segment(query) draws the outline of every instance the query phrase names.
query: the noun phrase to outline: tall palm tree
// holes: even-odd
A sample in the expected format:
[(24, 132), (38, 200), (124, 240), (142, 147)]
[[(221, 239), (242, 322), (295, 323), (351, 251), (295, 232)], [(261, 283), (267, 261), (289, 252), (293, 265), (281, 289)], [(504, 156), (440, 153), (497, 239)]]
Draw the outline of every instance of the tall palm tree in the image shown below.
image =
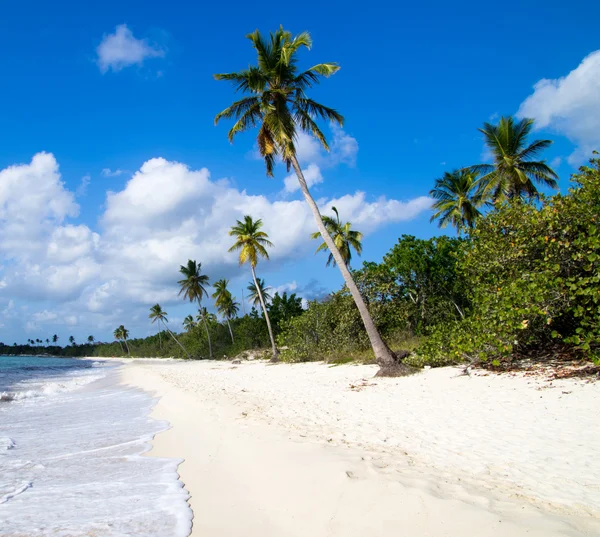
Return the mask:
[(298, 178), (301, 190), (313, 214), (319, 231), (340, 270), (360, 313), (378, 362), (382, 367), (380, 374), (392, 374), (398, 371), (396, 357), (383, 341), (373, 321), (365, 303), (338, 249), (326, 228), (317, 205), (310, 193), (296, 154), (296, 143), (299, 130), (314, 136), (325, 149), (329, 149), (326, 139), (315, 120), (319, 118), (343, 125), (343, 116), (336, 111), (315, 101), (307, 96), (306, 91), (319, 82), (322, 76), (328, 77), (340, 69), (336, 63), (319, 63), (300, 73), (297, 67), (297, 53), (301, 47), (311, 48), (312, 40), (306, 31), (294, 37), (281, 28), (266, 38), (257, 30), (248, 36), (257, 54), (258, 64), (240, 72), (214, 75), (216, 79), (230, 81), (236, 90), (249, 95), (235, 102), (215, 117), (215, 123), (224, 118), (236, 120), (228, 135), (231, 142), (237, 133), (259, 127), (257, 139), (259, 151), (265, 162), (267, 175), (272, 176), (277, 157), (281, 158), (288, 168), (293, 167)]
[(256, 283), (250, 281), (247, 288), (249, 292), (248, 299), (254, 307), (261, 308), (261, 303), (260, 298), (261, 294), (266, 303), (273, 299), (270, 293), (272, 287), (266, 285), (264, 279), (257, 278)]
[(183, 324), (184, 328), (188, 333), (192, 331), (196, 326), (196, 323), (192, 315), (187, 315), (184, 319)]
[(158, 303), (150, 308), (150, 312), (149, 317), (152, 321), (152, 324), (157, 323), (159, 327), (159, 338), (160, 336), (160, 327), (161, 323), (166, 330), (171, 336), (177, 344), (184, 352), (190, 359), (190, 355), (184, 347), (177, 339), (167, 326), (168, 320), (167, 316), (167, 312), (163, 311), (161, 306)]
[[(197, 301), (199, 309), (201, 311), (201, 302), (204, 296), (208, 297), (208, 293), (205, 287), (209, 285), (209, 276), (201, 274), (201, 263), (198, 263), (194, 260), (188, 260), (187, 266), (180, 266), (180, 273), (185, 277), (178, 281), (180, 288), (179, 296), (183, 293), (184, 299), (188, 299), (191, 302)], [(207, 321), (205, 317), (202, 318), (204, 324), (207, 336), (209, 348), (209, 354), (211, 360), (213, 357), (211, 339)]]
[(234, 304), (232, 296), (227, 287), (230, 281), (225, 279), (219, 279), (213, 286), (215, 290), (211, 298), (215, 299), (215, 304), (219, 313), (225, 318), (229, 330), (232, 343), (234, 342), (233, 334), (230, 322), (230, 316), (226, 314), (231, 311), (232, 305)]
[(122, 340), (125, 344), (128, 356), (132, 356), (130, 354), (130, 350), (127, 341), (128, 336), (129, 338), (129, 331), (123, 326), (125, 325), (120, 325), (114, 332), (114, 337), (121, 342)]
[(54, 343), (58, 343), (57, 342), (59, 338), (58, 335), (54, 334), (52, 338), (52, 342)]
[(231, 319), (237, 316), (239, 309), (240, 304), (237, 302), (235, 300), (230, 294), (227, 301), (223, 305), (219, 306), (219, 310), (221, 314), (225, 317), (230, 332), (230, 336), (233, 344), (234, 342), (234, 338), (230, 322)]
[[(69, 338), (69, 343), (70, 341), (71, 345), (74, 345), (75, 344), (75, 340), (74, 336), (71, 335)], [(33, 343), (33, 340), (32, 341)]]
[[(362, 242), (363, 234), (356, 230), (351, 229), (352, 225), (350, 222), (342, 223), (337, 209), (334, 205), (332, 209), (336, 216), (333, 218), (329, 216), (322, 216), (323, 221), (328, 232), (338, 249), (347, 267), (350, 267), (351, 258), (352, 256), (351, 249), (353, 248), (360, 257), (362, 250)], [(332, 263), (334, 267), (336, 263), (333, 255), (330, 251), (326, 265), (328, 268)], [(315, 253), (328, 249), (327, 243), (323, 242), (317, 249)], [(310, 235), (312, 239), (317, 239), (321, 238), (320, 232), (316, 232)]]
[(268, 313), (265, 304), (265, 300), (257, 280), (255, 269), (259, 258), (262, 257), (268, 260), (269, 256), (266, 248), (273, 245), (268, 239), (268, 235), (262, 230), (262, 219), (254, 221), (251, 216), (245, 215), (243, 221), (237, 220), (236, 225), (231, 228), (229, 235), (235, 238), (235, 243), (230, 247), (229, 252), (235, 251), (239, 251), (239, 260), (240, 266), (248, 262), (250, 265), (254, 284), (257, 290), (258, 297), (264, 313), (271, 342), (273, 355), (272, 360), (277, 362), (279, 353), (276, 346)]
[(435, 212), (429, 221), (439, 220), (438, 227), (445, 227), (450, 223), (461, 233), (474, 227), (476, 221), (481, 215), (479, 209), (485, 201), (477, 177), (477, 173), (469, 170), (462, 169), (451, 172), (445, 172), (441, 178), (436, 179), (434, 188), (430, 191), (430, 195), (436, 200), (432, 206)]
[(484, 197), (491, 198), (495, 201), (525, 196), (535, 198), (540, 196), (535, 184), (541, 184), (556, 189), (558, 176), (552, 168), (548, 166), (544, 160), (534, 160), (547, 148), (552, 144), (552, 140), (537, 140), (529, 145), (527, 138), (533, 127), (534, 120), (527, 118), (515, 122), (513, 117), (501, 117), (497, 125), (487, 123), (479, 130), (484, 136), (484, 140), (493, 157), (493, 164), (482, 164), (471, 166), (469, 170), (482, 174), (479, 180), (481, 184)]

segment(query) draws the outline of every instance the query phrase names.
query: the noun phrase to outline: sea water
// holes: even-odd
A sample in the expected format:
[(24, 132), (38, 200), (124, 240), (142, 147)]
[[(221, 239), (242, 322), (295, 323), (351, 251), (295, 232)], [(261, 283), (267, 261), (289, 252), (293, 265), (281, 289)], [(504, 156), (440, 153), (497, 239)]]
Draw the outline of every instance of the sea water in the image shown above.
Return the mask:
[(118, 383), (115, 365), (103, 362), (49, 357), (0, 357), (0, 537), (46, 536), (69, 537), (89, 536), (106, 537), (137, 536), (160, 537), (184, 537), (190, 534), (192, 514), (187, 502), (188, 495), (178, 478), (177, 469), (180, 460), (143, 456), (150, 448), (149, 442), (155, 434), (167, 428), (168, 424), (152, 419), (149, 415), (155, 400), (143, 391), (122, 386)]

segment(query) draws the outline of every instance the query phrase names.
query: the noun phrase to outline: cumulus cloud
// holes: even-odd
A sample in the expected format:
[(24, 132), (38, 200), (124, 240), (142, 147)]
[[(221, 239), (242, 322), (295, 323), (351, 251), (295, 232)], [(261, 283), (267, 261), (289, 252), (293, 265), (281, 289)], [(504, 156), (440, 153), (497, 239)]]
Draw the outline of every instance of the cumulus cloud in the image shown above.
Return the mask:
[[(313, 217), (307, 205), (301, 200), (273, 200), (236, 189), (223, 180), (213, 180), (207, 168), (192, 170), (184, 164), (157, 158), (146, 161), (120, 191), (108, 192), (97, 232), (86, 225), (67, 220), (78, 215), (79, 207), (61, 180), (56, 161), (52, 155), (42, 153), (35, 156), (30, 164), (13, 166), (0, 172), (0, 304), (5, 304), (8, 299), (22, 300), (21, 304), (39, 303), (34, 316), (26, 311), (20, 312), (20, 318), (57, 325), (107, 327), (124, 320), (147, 322), (147, 306), (158, 302), (166, 306), (180, 302), (177, 292), (178, 267), (190, 258), (200, 260), (205, 273), (230, 278), (239, 275), (238, 259), (227, 247), (231, 242), (228, 232), (232, 224), (246, 214), (261, 218), (273, 244), (269, 266), (272, 270), (288, 260), (312, 254), (315, 247), (307, 237), (315, 228)], [(382, 198), (370, 201), (362, 191), (335, 199), (321, 199), (318, 204), (327, 212), (334, 204), (343, 216), (367, 234), (388, 223), (411, 219), (430, 207), (429, 197), (403, 201)], [(52, 320), (46, 310), (57, 315)], [(310, 298), (311, 292), (307, 289), (305, 298)]]
[(534, 92), (521, 104), (517, 114), (520, 117), (531, 117), (536, 119), (536, 129), (547, 128), (565, 136), (577, 145), (577, 149), (568, 159), (571, 164), (579, 164), (591, 155), (592, 150), (600, 148), (600, 49), (585, 57), (579, 66), (565, 76), (555, 79), (542, 79), (534, 85)]
[(165, 51), (155, 45), (151, 44), (148, 40), (135, 38), (131, 30), (124, 24), (117, 26), (114, 33), (105, 35), (96, 50), (97, 54), (97, 63), (102, 73), (105, 73), (111, 69), (116, 73), (126, 67), (133, 65), (142, 65), (144, 61), (149, 58), (164, 57)]
[[(304, 177), (309, 188), (316, 184), (323, 183), (323, 178), (319, 166), (313, 163), (309, 165), (306, 169), (302, 170)], [(293, 193), (301, 188), (295, 173), (288, 176), (284, 179), (284, 193)]]

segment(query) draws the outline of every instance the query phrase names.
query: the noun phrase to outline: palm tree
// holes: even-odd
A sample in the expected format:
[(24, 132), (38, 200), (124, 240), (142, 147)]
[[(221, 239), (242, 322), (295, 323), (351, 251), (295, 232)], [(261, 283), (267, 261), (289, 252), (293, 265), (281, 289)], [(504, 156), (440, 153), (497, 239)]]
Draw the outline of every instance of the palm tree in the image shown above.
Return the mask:
[(95, 340), (95, 339), (93, 335), (89, 335), (91, 336), (88, 336), (87, 340), (89, 344), (93, 344)]
[(75, 344), (75, 340), (74, 336), (71, 335), (69, 338), (69, 343), (70, 341), (71, 345), (74, 345)]
[(435, 211), (430, 220), (431, 221), (439, 219), (438, 227), (445, 227), (449, 222), (456, 228), (459, 234), (474, 227), (476, 221), (481, 215), (479, 208), (483, 205), (484, 201), (476, 173), (469, 170), (462, 169), (444, 173), (442, 177), (436, 180), (434, 188), (430, 191), (430, 195), (436, 200), (432, 206)]
[(54, 334), (52, 338), (52, 342), (54, 343), (58, 343), (57, 342), (59, 338), (58, 335)]
[(219, 307), (219, 312), (225, 317), (230, 332), (230, 336), (233, 344), (234, 342), (234, 338), (230, 322), (231, 318), (236, 317), (239, 311), (240, 305), (230, 294), (227, 302), (223, 305)]
[(168, 320), (167, 316), (167, 312), (163, 311), (160, 305), (158, 303), (150, 308), (150, 312), (149, 317), (152, 321), (152, 325), (153, 324), (158, 321), (159, 331), (159, 338), (160, 336), (160, 325), (161, 323), (174, 340), (184, 352), (188, 358), (191, 358), (189, 354), (183, 346), (177, 339), (167, 326)]
[(125, 325), (121, 325), (113, 332), (114, 336), (119, 342), (123, 341), (125, 344), (125, 348), (126, 346), (128, 356), (131, 356), (127, 341), (128, 335), (129, 337), (129, 331), (123, 326)]
[(270, 293), (272, 287), (266, 285), (264, 279), (257, 278), (256, 283), (250, 282), (247, 288), (249, 292), (248, 299), (254, 307), (261, 308), (261, 302), (260, 298), (261, 294), (266, 303), (272, 300), (272, 296)]
[[(342, 223), (340, 220), (339, 213), (334, 205), (332, 209), (337, 217), (322, 216), (323, 221), (328, 232), (338, 249), (347, 267), (350, 267), (351, 258), (352, 256), (351, 249), (353, 248), (360, 257), (362, 250), (362, 242), (363, 235), (361, 232), (351, 229), (352, 226), (350, 222)], [(328, 268), (332, 263), (335, 267), (336, 261), (330, 251), (326, 265)], [(327, 243), (323, 242), (317, 249), (315, 253), (328, 249)], [(317, 239), (321, 238), (320, 232), (316, 232), (310, 235), (312, 239)]]
[(272, 360), (277, 362), (279, 353), (276, 346), (268, 313), (265, 304), (265, 300), (260, 287), (257, 281), (255, 269), (260, 256), (268, 260), (269, 256), (266, 247), (272, 246), (272, 243), (268, 240), (268, 236), (265, 232), (261, 231), (262, 223), (261, 219), (254, 221), (251, 216), (245, 215), (243, 221), (237, 220), (236, 225), (231, 228), (229, 235), (236, 238), (235, 242), (228, 251), (230, 252), (239, 250), (239, 260), (240, 266), (248, 262), (250, 265), (254, 284), (257, 290), (258, 297), (264, 313), (272, 346), (273, 355)]
[(184, 328), (187, 332), (191, 332), (196, 326), (196, 323), (192, 315), (187, 315), (184, 319), (183, 324)]
[[(230, 280), (222, 279), (216, 282), (213, 286), (215, 290), (211, 298), (215, 299), (215, 304), (219, 313), (221, 313), (225, 319), (229, 330), (232, 343), (234, 342), (233, 334), (230, 322), (230, 315), (227, 314), (232, 312), (233, 304), (238, 304), (234, 302), (231, 294), (227, 287)], [(239, 308), (235, 307), (235, 313), (236, 315)]]
[(333, 109), (325, 106), (307, 97), (306, 91), (319, 82), (322, 76), (326, 77), (337, 72), (340, 67), (335, 63), (320, 63), (300, 73), (297, 68), (297, 53), (302, 46), (310, 49), (312, 42), (309, 34), (305, 32), (295, 37), (281, 28), (270, 35), (270, 39), (263, 37), (258, 30), (248, 36), (258, 56), (258, 65), (239, 72), (215, 75), (216, 80), (229, 80), (237, 90), (249, 95), (235, 102), (215, 117), (215, 123), (224, 118), (236, 118), (235, 122), (228, 135), (231, 142), (238, 133), (259, 126), (257, 139), (259, 151), (265, 162), (267, 175), (272, 176), (277, 157), (281, 158), (288, 168), (293, 167), (298, 178), (301, 190), (313, 214), (319, 231), (339, 268), (359, 310), (377, 360), (382, 367), (380, 374), (393, 374), (398, 372), (396, 357), (383, 341), (372, 319), (365, 303), (342, 256), (326, 228), (317, 205), (310, 193), (296, 154), (297, 129), (315, 137), (324, 148), (328, 149), (326, 138), (314, 120), (320, 118), (343, 125), (343, 116)]
[(525, 118), (517, 122), (510, 116), (501, 118), (497, 126), (484, 122), (484, 127), (478, 130), (484, 135), (485, 144), (491, 152), (494, 164), (479, 164), (466, 169), (484, 175), (479, 179), (482, 189), (482, 195), (486, 198), (491, 198), (496, 201), (526, 196), (534, 199), (540, 195), (534, 183), (545, 185), (551, 188), (557, 188), (558, 174), (543, 161), (533, 160), (539, 156), (541, 152), (552, 144), (552, 140), (537, 140), (528, 145), (527, 138), (533, 127), (534, 119)]
[[(207, 291), (205, 286), (209, 285), (209, 276), (201, 274), (201, 263), (197, 263), (193, 260), (188, 260), (187, 266), (180, 266), (180, 272), (185, 278), (177, 282), (180, 287), (179, 295), (183, 294), (185, 299), (187, 299), (191, 302), (197, 301), (199, 309), (201, 311), (201, 302), (203, 297), (208, 295)], [(207, 336), (209, 348), (209, 358), (213, 358), (211, 339), (206, 318), (202, 317)]]
[(50, 341), (47, 337), (46, 340), (46, 344), (49, 345)]

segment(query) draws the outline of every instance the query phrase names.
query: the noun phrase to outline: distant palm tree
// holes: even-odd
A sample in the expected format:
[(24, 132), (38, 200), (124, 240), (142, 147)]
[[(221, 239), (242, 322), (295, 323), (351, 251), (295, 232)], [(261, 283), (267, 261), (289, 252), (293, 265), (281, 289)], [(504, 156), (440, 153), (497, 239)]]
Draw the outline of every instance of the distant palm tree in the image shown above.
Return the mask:
[[(340, 220), (339, 214), (336, 207), (331, 208), (337, 217), (322, 216), (323, 221), (328, 232), (338, 249), (347, 267), (350, 267), (351, 258), (352, 256), (351, 249), (353, 248), (360, 257), (362, 250), (362, 242), (363, 235), (361, 232), (351, 229), (352, 226), (350, 222), (342, 223)], [(333, 254), (330, 251), (326, 265), (327, 267), (331, 265), (335, 266), (336, 264)], [(315, 253), (328, 249), (327, 243), (323, 242), (317, 249)], [(311, 234), (311, 239), (320, 239), (321, 235), (319, 231)]]
[(87, 340), (89, 344), (93, 344), (95, 340), (95, 339), (93, 335), (89, 335), (91, 336), (88, 336)]
[[(191, 302), (197, 301), (199, 309), (202, 310), (201, 302), (204, 296), (209, 296), (206, 288), (209, 284), (209, 276), (201, 274), (201, 263), (197, 263), (193, 260), (188, 260), (187, 266), (180, 266), (180, 273), (185, 277), (178, 282), (180, 289), (179, 295), (183, 294), (185, 299), (187, 299)], [(204, 317), (203, 320), (207, 336), (209, 348), (209, 358), (213, 358), (211, 339), (207, 321)]]
[(183, 324), (184, 328), (187, 332), (191, 332), (196, 327), (196, 323), (192, 315), (187, 315), (184, 319)]
[(239, 308), (233, 306), (238, 303), (234, 302), (231, 294), (227, 287), (230, 280), (222, 279), (216, 282), (213, 286), (215, 290), (211, 298), (215, 299), (215, 304), (219, 312), (225, 319), (229, 330), (232, 343), (234, 342), (233, 334), (230, 322), (231, 312), (235, 309), (234, 315), (236, 314)]
[(53, 335), (52, 340), (53, 343), (57, 343), (58, 339), (59, 339), (58, 335), (54, 334), (56, 335)]
[(128, 335), (129, 337), (129, 331), (123, 326), (125, 325), (120, 325), (114, 332), (114, 336), (117, 340), (122, 341), (125, 343), (125, 348), (126, 346), (128, 356), (131, 356), (130, 353), (129, 347), (127, 341)]
[(74, 336), (71, 335), (69, 338), (69, 343), (70, 341), (71, 345), (74, 345), (75, 344), (75, 340)]
[[(167, 316), (167, 312), (162, 310), (161, 306), (158, 303), (150, 308), (150, 312), (149, 317), (152, 321), (152, 325), (153, 324), (158, 321), (159, 328), (161, 323), (177, 344), (184, 352), (190, 359), (190, 355), (184, 347), (177, 339), (167, 326), (168, 320)], [(160, 335), (160, 329), (159, 331), (159, 337)]]
[(445, 227), (450, 223), (461, 233), (474, 227), (477, 219), (481, 216), (479, 209), (485, 201), (475, 172), (463, 169), (445, 173), (442, 177), (436, 180), (434, 188), (430, 191), (430, 195), (436, 200), (432, 207), (435, 212), (429, 221), (439, 220), (438, 227)]
[(314, 136), (325, 149), (329, 149), (326, 139), (315, 120), (319, 118), (342, 125), (345, 118), (334, 109), (323, 105), (308, 97), (306, 92), (319, 82), (322, 76), (328, 77), (340, 70), (337, 63), (320, 63), (302, 72), (298, 72), (298, 51), (304, 47), (310, 50), (312, 43), (310, 35), (304, 32), (294, 37), (281, 27), (267, 38), (257, 30), (247, 36), (257, 54), (257, 65), (241, 71), (215, 75), (215, 79), (230, 81), (237, 90), (247, 95), (215, 116), (215, 124), (224, 118), (236, 120), (227, 136), (232, 142), (236, 134), (258, 127), (257, 143), (259, 151), (265, 162), (267, 175), (272, 177), (277, 158), (281, 158), (288, 169), (293, 168), (297, 176), (302, 193), (312, 212), (318, 229), (339, 268), (359, 311), (378, 363), (382, 366), (381, 373), (397, 373), (396, 357), (382, 339), (375, 325), (367, 307), (340, 252), (328, 232), (317, 205), (310, 192), (297, 157), (296, 144), (298, 140), (298, 130)]
[(485, 144), (491, 152), (494, 160), (493, 164), (482, 164), (471, 166), (469, 170), (483, 175), (479, 179), (482, 189), (482, 195), (495, 201), (525, 196), (536, 199), (539, 195), (535, 182), (556, 189), (558, 176), (552, 168), (548, 166), (544, 160), (532, 160), (539, 156), (541, 152), (552, 144), (552, 140), (537, 140), (528, 145), (527, 138), (533, 127), (534, 119), (525, 118), (517, 122), (511, 117), (502, 117), (497, 126), (485, 122), (483, 128), (478, 130), (484, 135)]
[(236, 221), (236, 225), (231, 228), (229, 235), (235, 238), (235, 243), (230, 247), (229, 252), (235, 251), (239, 251), (239, 262), (241, 266), (246, 263), (250, 264), (253, 280), (258, 292), (258, 297), (264, 313), (272, 346), (273, 361), (277, 361), (279, 353), (276, 346), (270, 321), (264, 298), (257, 282), (255, 268), (258, 262), (259, 256), (268, 260), (269, 256), (266, 248), (273, 245), (268, 239), (268, 235), (261, 230), (263, 224), (261, 219), (254, 221), (251, 216), (245, 215), (243, 221)]
[(50, 341), (47, 337), (46, 340), (46, 344), (49, 345)]
[(247, 288), (249, 292), (248, 299), (254, 307), (261, 309), (261, 302), (260, 298), (261, 294), (266, 304), (272, 300), (272, 296), (270, 293), (272, 287), (266, 285), (264, 279), (257, 278), (256, 283), (250, 282)]

